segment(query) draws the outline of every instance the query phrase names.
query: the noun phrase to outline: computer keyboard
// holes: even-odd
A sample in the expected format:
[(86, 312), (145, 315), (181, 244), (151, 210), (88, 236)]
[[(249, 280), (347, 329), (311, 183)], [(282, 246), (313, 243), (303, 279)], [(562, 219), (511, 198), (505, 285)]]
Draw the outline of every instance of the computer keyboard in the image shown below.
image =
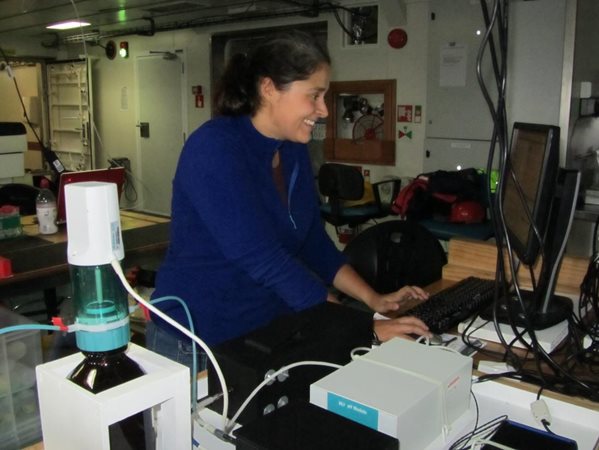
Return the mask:
[(421, 303), (408, 311), (406, 315), (415, 316), (424, 321), (433, 333), (444, 333), (465, 319), (479, 312), (493, 301), (495, 281), (473, 277), (468, 277), (447, 288), (430, 296), (428, 300)]

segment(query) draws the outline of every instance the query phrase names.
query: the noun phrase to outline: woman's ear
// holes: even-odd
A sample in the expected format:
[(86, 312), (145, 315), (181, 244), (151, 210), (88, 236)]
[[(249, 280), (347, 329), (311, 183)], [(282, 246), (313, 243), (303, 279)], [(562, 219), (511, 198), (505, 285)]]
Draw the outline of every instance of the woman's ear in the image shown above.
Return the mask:
[(270, 77), (263, 77), (260, 81), (259, 88), (260, 86), (260, 95), (262, 99), (268, 100), (272, 99), (274, 95), (278, 93), (278, 91), (273, 81)]

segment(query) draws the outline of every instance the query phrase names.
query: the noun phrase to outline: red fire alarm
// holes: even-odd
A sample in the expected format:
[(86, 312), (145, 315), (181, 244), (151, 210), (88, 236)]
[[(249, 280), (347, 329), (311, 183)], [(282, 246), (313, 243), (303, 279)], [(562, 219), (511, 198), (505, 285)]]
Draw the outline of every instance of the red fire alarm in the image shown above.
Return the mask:
[(393, 48), (398, 49), (403, 48), (406, 44), (408, 39), (407, 34), (403, 29), (399, 28), (395, 28), (390, 31), (387, 38), (389, 45)]
[(196, 86), (192, 86), (192, 93), (195, 97), (195, 107), (198, 108), (203, 108), (204, 106), (204, 98), (203, 94), (202, 87), (201, 85), (194, 85)]

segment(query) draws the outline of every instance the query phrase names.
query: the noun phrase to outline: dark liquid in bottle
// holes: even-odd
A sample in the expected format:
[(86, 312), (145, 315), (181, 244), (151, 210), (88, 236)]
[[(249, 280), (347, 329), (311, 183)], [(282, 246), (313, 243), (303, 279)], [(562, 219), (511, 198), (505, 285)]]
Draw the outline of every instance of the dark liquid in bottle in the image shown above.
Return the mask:
[[(73, 371), (68, 378), (78, 385), (91, 392), (96, 394), (144, 375), (143, 371), (139, 365), (125, 354), (126, 346), (115, 350), (103, 352), (83, 352), (85, 358)], [(109, 426), (110, 450), (150, 450), (154, 448), (153, 439), (146, 439), (154, 433), (147, 433), (151, 428), (149, 411), (137, 413), (116, 423)]]

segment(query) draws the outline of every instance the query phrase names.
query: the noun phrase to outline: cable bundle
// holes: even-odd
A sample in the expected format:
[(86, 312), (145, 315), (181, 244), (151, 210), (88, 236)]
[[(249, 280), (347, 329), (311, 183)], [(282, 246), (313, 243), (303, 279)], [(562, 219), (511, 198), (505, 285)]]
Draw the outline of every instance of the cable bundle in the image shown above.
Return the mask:
[[(558, 361), (541, 347), (531, 326), (519, 331), (514, 324), (510, 324), (515, 337), (510, 343), (505, 340), (495, 313), (494, 322), (498, 336), (505, 349), (505, 360), (516, 369), (510, 376), (539, 384), (543, 388), (599, 400), (599, 381), (596, 376), (598, 327), (596, 322), (599, 315), (598, 297), (599, 287), (599, 259), (595, 247), (588, 271), (582, 284), (579, 311), (581, 317), (588, 313), (594, 322), (582, 321), (573, 314), (569, 320), (569, 332), (563, 350), (568, 356), (564, 361)], [(516, 276), (510, 282), (506, 275), (508, 271), (502, 256), (506, 253), (510, 274), (518, 274), (519, 263), (516, 259), (508, 233), (502, 204), (504, 189), (503, 184), (509, 177), (521, 192), (519, 183), (510, 167), (508, 147), (508, 128), (506, 112), (506, 103), (509, 0), (495, 0), (491, 9), (488, 9), (486, 1), (480, 1), (486, 29), (477, 58), (476, 66), (478, 81), (492, 117), (494, 125), (487, 165), (488, 183), (490, 187), (492, 166), (497, 147), (500, 172), (500, 177), (495, 198), (489, 194), (489, 201), (498, 250), (495, 304), (503, 297), (509, 294), (516, 295), (525, 311), (520, 285)], [(488, 50), (492, 63), (494, 99), (482, 76), (482, 59)], [(531, 212), (526, 205), (526, 211), (536, 238), (542, 243), (541, 233), (534, 225)], [(526, 355), (522, 357), (512, 350), (516, 341), (526, 348)], [(589, 335), (592, 343), (586, 348), (583, 344), (584, 334)], [(469, 343), (467, 337), (471, 330), (465, 329), (463, 341)], [(530, 268), (534, 290), (535, 284), (534, 274)], [(597, 223), (594, 242), (597, 242)]]

